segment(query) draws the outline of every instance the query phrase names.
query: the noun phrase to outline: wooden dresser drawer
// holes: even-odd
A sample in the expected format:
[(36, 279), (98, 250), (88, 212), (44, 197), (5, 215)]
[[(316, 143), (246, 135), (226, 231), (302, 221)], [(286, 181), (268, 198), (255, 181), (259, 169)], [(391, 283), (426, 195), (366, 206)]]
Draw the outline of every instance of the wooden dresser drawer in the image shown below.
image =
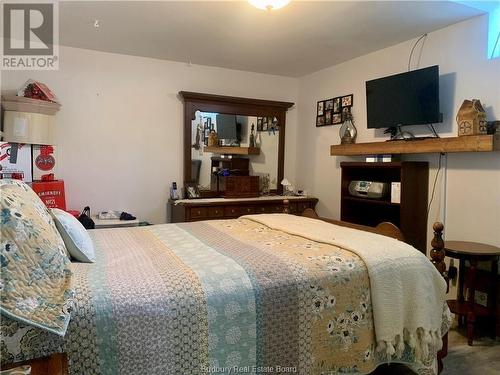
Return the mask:
[(204, 219), (208, 217), (207, 211), (208, 211), (206, 207), (198, 207), (194, 208), (191, 208), (190, 211), (190, 217), (193, 219)]
[(208, 210), (208, 217), (211, 218), (223, 218), (224, 216), (224, 207), (209, 207)]
[(297, 207), (296, 210), (297, 213), (300, 214), (306, 209), (310, 207), (310, 204), (307, 202), (298, 202), (296, 206)]
[(244, 215), (259, 214), (285, 213), (285, 209), (287, 213), (299, 215), (307, 208), (314, 208), (317, 202), (317, 198), (298, 198), (278, 197), (264, 197), (261, 199), (221, 199), (217, 200), (207, 199), (198, 199), (188, 200), (181, 202), (169, 201), (170, 214), (167, 209), (167, 215), (171, 215), (171, 222), (196, 221), (205, 220), (228, 219), (233, 219)]
[(228, 206), (224, 208), (224, 216), (227, 217), (239, 217), (241, 214), (241, 207), (237, 206)]
[(248, 205), (250, 206), (241, 206), (240, 209), (240, 214), (243, 215), (248, 215), (253, 214), (257, 211), (256, 210), (257, 207)]

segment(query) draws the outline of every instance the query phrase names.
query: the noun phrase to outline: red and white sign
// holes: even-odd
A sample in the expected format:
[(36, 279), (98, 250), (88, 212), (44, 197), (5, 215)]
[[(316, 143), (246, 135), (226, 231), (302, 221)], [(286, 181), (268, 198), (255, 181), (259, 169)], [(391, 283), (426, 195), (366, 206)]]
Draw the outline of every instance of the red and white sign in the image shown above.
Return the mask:
[[(14, 144), (6, 142), (0, 142), (0, 178), (7, 178), (18, 179), (27, 182), (31, 182), (32, 180), (31, 145), (23, 144)], [(17, 153), (15, 149), (17, 146)]]
[(57, 157), (55, 151), (54, 146), (42, 145), (33, 145), (33, 181), (51, 181), (56, 179)]
[(65, 193), (63, 180), (54, 181), (32, 182), (32, 188), (48, 208), (58, 208), (66, 211)]

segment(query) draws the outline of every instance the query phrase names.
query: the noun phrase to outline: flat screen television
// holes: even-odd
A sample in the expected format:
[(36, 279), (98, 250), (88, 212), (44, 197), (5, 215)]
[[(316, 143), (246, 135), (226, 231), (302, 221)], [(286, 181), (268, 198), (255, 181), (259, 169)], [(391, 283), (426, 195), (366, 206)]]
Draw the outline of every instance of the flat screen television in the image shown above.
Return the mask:
[(437, 123), (442, 121), (439, 106), (439, 66), (433, 66), (412, 71), (372, 80), (366, 82), (367, 118), (367, 128), (392, 128), (407, 125), (420, 125)]
[(241, 126), (237, 122), (236, 115), (222, 114), (217, 114), (216, 119), (217, 135), (219, 139), (231, 140), (235, 140), (240, 141), (240, 136)]

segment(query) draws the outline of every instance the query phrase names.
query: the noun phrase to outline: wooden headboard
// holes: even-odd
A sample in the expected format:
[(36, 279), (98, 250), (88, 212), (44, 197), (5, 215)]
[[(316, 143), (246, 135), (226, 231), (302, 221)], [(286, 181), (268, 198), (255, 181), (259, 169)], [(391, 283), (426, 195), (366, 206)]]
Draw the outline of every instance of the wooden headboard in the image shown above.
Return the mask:
[(375, 227), (371, 227), (342, 221), (323, 218), (318, 216), (316, 212), (312, 208), (307, 208), (302, 214), (302, 216), (320, 220), (334, 224), (364, 231), (375, 233), (397, 239), (401, 241), (405, 242), (403, 234), (399, 228), (393, 224), (389, 222), (383, 222), (379, 224)]

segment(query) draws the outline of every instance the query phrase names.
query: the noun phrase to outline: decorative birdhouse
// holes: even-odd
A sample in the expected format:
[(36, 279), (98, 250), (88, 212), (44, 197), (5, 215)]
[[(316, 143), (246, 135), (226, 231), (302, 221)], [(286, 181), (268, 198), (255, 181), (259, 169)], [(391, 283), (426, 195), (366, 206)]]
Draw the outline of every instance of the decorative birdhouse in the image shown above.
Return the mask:
[(487, 134), (487, 128), (486, 113), (483, 107), (478, 99), (473, 99), (471, 100), (464, 100), (460, 108), (456, 117), (456, 120), (458, 124), (458, 135), (461, 136)]

